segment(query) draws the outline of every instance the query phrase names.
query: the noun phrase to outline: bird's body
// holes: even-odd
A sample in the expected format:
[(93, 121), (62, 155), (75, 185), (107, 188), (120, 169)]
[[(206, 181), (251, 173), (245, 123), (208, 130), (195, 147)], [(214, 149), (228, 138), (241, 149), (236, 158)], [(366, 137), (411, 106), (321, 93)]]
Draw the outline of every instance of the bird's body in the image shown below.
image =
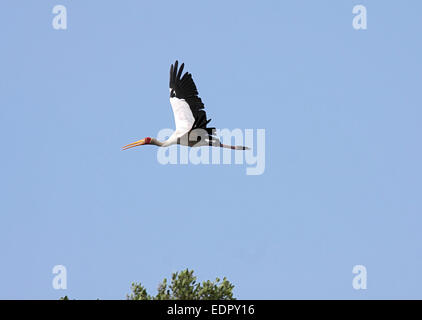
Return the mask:
[(245, 150), (249, 148), (241, 146), (230, 146), (222, 144), (219, 139), (215, 136), (215, 128), (206, 127), (212, 119), (208, 119), (204, 110), (204, 105), (201, 99), (198, 95), (198, 91), (190, 73), (187, 72), (182, 76), (184, 65), (183, 63), (178, 70), (178, 60), (170, 67), (170, 81), (169, 85), (170, 95), (170, 102), (173, 112), (175, 121), (176, 129), (172, 135), (165, 141), (160, 141), (154, 138), (149, 137), (124, 146), (123, 149), (128, 149), (136, 146), (149, 144), (161, 147), (167, 147), (176, 144), (192, 147), (210, 146), (234, 149), (235, 150)]

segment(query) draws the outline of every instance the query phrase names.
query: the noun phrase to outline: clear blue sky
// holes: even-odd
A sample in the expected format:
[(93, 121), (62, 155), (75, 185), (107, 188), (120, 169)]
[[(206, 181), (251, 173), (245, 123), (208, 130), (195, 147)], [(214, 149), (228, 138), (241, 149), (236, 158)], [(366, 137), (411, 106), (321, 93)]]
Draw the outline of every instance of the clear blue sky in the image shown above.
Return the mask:
[[(422, 3), (415, 1), (106, 1), (59, 0), (28, 1), (7, 0), (0, 4), (0, 124), (1, 146), (0, 171), (0, 298), (56, 299), (63, 295), (84, 299), (124, 299), (132, 281), (140, 281), (154, 294), (159, 280), (187, 267), (195, 270), (200, 281), (225, 276), (236, 285), (235, 297), (249, 299), (318, 298), (422, 298), (422, 181), (421, 121), (422, 45), (420, 40)], [(168, 69), (175, 59), (183, 60), (194, 78), (213, 124), (219, 128), (266, 128), (266, 172), (260, 176), (246, 176), (245, 165), (162, 165), (157, 162), (155, 147), (142, 147), (123, 152), (121, 146), (174, 125), (168, 97)], [(52, 29), (52, 8), (59, 3), (68, 7), (68, 30), (60, 31)], [(368, 6), (368, 30), (354, 31), (352, 7), (358, 3)], [(52, 267), (61, 264), (68, 268), (67, 291), (52, 289)], [(368, 272), (368, 290), (352, 289), (353, 265), (364, 264)]]

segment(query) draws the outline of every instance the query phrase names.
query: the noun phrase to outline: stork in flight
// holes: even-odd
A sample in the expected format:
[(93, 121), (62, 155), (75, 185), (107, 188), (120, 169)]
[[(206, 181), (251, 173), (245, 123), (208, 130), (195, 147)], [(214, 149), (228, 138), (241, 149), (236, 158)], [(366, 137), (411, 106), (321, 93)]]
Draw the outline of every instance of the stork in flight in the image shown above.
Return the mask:
[(218, 138), (214, 134), (215, 128), (210, 128), (206, 126), (212, 119), (207, 120), (206, 112), (204, 110), (204, 105), (201, 99), (198, 95), (198, 91), (190, 73), (186, 72), (182, 77), (184, 62), (178, 70), (178, 60), (170, 68), (170, 101), (174, 115), (176, 129), (172, 135), (165, 141), (160, 141), (154, 138), (148, 137), (129, 144), (121, 148), (124, 150), (138, 146), (151, 144), (161, 147), (166, 147), (177, 144), (193, 147), (210, 146), (233, 149), (234, 150), (246, 150), (250, 148), (242, 146), (234, 146), (222, 144)]

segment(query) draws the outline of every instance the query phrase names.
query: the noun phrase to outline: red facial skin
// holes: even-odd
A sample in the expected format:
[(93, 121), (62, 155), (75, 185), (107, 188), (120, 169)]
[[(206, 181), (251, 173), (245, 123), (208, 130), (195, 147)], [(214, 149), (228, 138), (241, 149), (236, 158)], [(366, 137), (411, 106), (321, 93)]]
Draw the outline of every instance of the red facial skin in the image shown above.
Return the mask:
[(152, 139), (150, 137), (146, 137), (145, 140), (145, 144), (150, 144)]

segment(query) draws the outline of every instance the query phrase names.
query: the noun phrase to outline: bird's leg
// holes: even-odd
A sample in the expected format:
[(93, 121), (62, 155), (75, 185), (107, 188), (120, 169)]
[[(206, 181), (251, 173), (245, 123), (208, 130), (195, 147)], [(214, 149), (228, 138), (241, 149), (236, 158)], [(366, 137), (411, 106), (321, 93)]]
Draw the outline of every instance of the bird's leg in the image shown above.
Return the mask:
[(210, 136), (211, 141), (210, 139), (211, 144), (210, 145), (217, 147), (225, 148), (235, 150), (249, 150), (249, 148), (244, 146), (235, 146), (222, 144), (220, 140), (218, 138)]

